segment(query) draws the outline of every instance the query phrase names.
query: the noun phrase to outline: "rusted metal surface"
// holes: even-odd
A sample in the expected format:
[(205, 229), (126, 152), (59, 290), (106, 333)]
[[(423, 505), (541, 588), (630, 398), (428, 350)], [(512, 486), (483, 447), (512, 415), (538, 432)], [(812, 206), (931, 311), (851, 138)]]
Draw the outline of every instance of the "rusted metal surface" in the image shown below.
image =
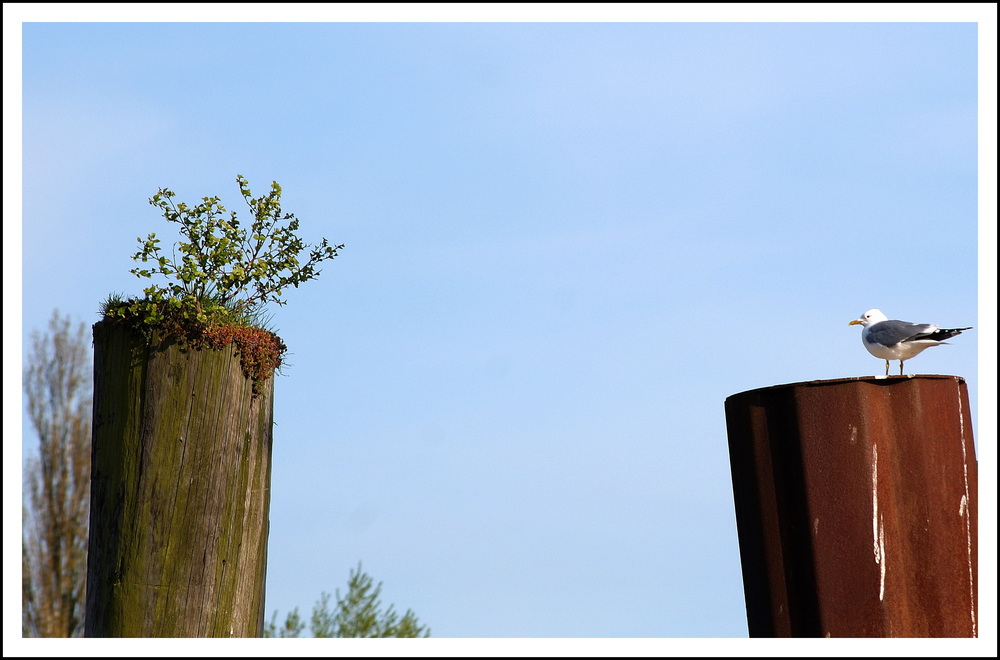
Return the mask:
[(896, 376), (805, 382), (753, 390), (730, 396), (725, 403), (737, 521), (750, 636), (756, 637), (977, 637), (977, 465), (965, 379), (954, 376)]

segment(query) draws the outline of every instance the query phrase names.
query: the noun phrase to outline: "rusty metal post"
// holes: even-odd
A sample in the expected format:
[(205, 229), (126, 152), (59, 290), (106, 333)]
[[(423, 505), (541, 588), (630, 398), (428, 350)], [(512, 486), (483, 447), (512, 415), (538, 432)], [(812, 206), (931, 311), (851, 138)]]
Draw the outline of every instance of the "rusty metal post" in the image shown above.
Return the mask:
[(737, 523), (750, 637), (977, 637), (977, 465), (965, 379), (954, 376), (902, 376), (813, 381), (757, 389), (729, 396), (725, 403)]

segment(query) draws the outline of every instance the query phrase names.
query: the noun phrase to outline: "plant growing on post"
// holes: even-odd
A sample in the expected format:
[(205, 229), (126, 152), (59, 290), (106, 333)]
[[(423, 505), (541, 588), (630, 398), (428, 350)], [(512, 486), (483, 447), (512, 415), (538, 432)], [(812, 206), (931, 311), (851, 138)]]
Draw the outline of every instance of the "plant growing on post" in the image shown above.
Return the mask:
[[(326, 237), (316, 246), (309, 245), (296, 235), (300, 223), (294, 214), (282, 212), (280, 200), (282, 189), (275, 181), (267, 194), (254, 198), (247, 180), (240, 174), (235, 179), (252, 215), (249, 228), (242, 226), (235, 211), (227, 211), (219, 197), (205, 197), (196, 205), (174, 202), (175, 193), (162, 187), (148, 202), (160, 210), (166, 221), (177, 224), (184, 239), (176, 243), (170, 257), (163, 253), (155, 233), (137, 239), (141, 247), (131, 258), (145, 265), (129, 270), (138, 277), (149, 279), (158, 274), (169, 279), (165, 287), (154, 283), (143, 290), (144, 298), (125, 298), (112, 294), (100, 309), (106, 319), (124, 322), (149, 337), (153, 329), (172, 334), (187, 346), (220, 348), (236, 340), (245, 371), (257, 383), (281, 364), (285, 346), (276, 335), (256, 327), (266, 304), (286, 305), (283, 291), (319, 276), (318, 264), (336, 257), (344, 245), (330, 245)], [(308, 249), (308, 258), (300, 262), (300, 255)]]
[(149, 234), (132, 258), (139, 263), (131, 272), (141, 278), (165, 277), (167, 282), (146, 286), (143, 297), (110, 296), (101, 306), (102, 320), (94, 325), (94, 382), (85, 637), (253, 637), (262, 634), (274, 415), (272, 374), (282, 365), (285, 343), (257, 321), (268, 303), (284, 304), (283, 291), (319, 276), (318, 265), (335, 257), (343, 246), (309, 245), (297, 237), (298, 220), (280, 209), (281, 188), (274, 182), (266, 195), (254, 197), (244, 176), (236, 179), (251, 216), (243, 223), (214, 196), (193, 204), (175, 203), (173, 191), (161, 189), (149, 200), (182, 235), (172, 250), (162, 250), (156, 234)]

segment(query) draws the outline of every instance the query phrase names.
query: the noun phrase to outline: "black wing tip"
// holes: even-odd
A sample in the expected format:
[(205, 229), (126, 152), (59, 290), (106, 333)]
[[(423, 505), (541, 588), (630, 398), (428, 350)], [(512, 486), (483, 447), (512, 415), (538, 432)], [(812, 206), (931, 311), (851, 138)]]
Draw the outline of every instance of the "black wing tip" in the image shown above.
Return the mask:
[(940, 328), (932, 332), (920, 333), (908, 338), (904, 340), (906, 342), (924, 340), (930, 340), (944, 343), (944, 341), (960, 334), (965, 330), (973, 329), (970, 327), (962, 328), (946, 329)]
[(947, 339), (958, 335), (967, 330), (972, 329), (972, 327), (964, 327), (966, 328), (940, 329), (929, 336), (935, 340), (939, 337), (942, 339)]

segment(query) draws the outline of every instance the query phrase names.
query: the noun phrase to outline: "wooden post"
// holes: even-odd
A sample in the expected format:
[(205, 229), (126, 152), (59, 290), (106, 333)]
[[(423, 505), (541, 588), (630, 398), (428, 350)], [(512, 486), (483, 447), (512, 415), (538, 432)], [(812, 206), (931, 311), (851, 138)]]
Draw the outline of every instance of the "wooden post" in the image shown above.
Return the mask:
[(91, 508), (85, 633), (87, 637), (259, 637), (263, 630), (273, 414), (273, 378), (266, 380), (259, 396), (252, 397), (252, 383), (243, 373), (236, 348), (183, 350), (175, 340), (154, 337), (150, 344), (126, 328), (101, 321), (94, 326), (95, 362)]
[(924, 375), (814, 381), (752, 390), (729, 397), (725, 403), (737, 521), (750, 637), (974, 637), (978, 636), (977, 549), (977, 467), (966, 383), (960, 377)]

